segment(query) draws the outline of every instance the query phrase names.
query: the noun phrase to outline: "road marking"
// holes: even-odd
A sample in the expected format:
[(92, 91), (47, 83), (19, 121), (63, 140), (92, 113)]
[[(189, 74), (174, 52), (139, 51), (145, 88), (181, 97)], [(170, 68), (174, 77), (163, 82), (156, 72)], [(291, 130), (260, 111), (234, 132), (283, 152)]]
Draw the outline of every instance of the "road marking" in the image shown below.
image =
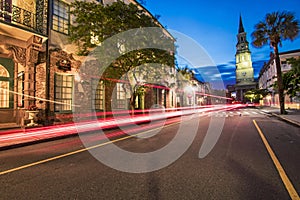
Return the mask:
[[(39, 161), (35, 162), (25, 165), (7, 170), (0, 172), (0, 175), (2, 175), (17, 171), (31, 167), (45, 163), (59, 159), (73, 155), (87, 151), (93, 149), (100, 147), (117, 142), (135, 137), (139, 135), (142, 135), (149, 132), (154, 131), (161, 128), (162, 127), (157, 127), (159, 128), (152, 129), (139, 133), (131, 135), (114, 140), (103, 143), (86, 148), (77, 150), (72, 152), (67, 153), (53, 157)], [(176, 122), (168, 125), (165, 125), (164, 128), (178, 124), (182, 123), (180, 122)]]
[(254, 119), (253, 122), (268, 152), (279, 174), (281, 178), (281, 179), (285, 186), (292, 200), (298, 200), (300, 199), (298, 194), (293, 185), (289, 179), (282, 166), (276, 156), (269, 144), (263, 133), (258, 125)]

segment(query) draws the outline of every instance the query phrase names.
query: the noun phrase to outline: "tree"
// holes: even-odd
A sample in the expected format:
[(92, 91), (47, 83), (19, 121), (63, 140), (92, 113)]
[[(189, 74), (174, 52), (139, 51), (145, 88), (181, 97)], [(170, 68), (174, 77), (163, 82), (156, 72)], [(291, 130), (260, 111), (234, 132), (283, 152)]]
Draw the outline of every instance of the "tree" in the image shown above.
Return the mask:
[[(130, 105), (132, 110), (134, 109), (136, 96), (143, 96), (145, 91), (144, 88), (145, 88), (144, 84), (164, 84), (158, 80), (164, 80), (168, 75), (169, 67), (174, 67), (174, 57), (169, 54), (168, 52), (156, 49), (148, 49), (144, 50), (133, 51), (129, 53), (122, 56), (116, 60), (112, 64), (109, 68), (107, 68), (104, 74), (104, 77), (109, 78), (118, 79), (122, 79), (130, 84), (128, 88), (124, 87), (124, 90), (130, 92), (131, 95), (130, 100)], [(171, 87), (171, 85), (167, 85), (170, 83), (165, 83), (165, 86)], [(152, 63), (159, 63), (157, 65)]]
[(286, 112), (284, 106), (284, 90), (282, 76), (279, 53), (278, 45), (282, 46), (282, 41), (287, 39), (293, 41), (299, 34), (299, 22), (295, 18), (294, 13), (283, 11), (285, 12), (275, 12), (267, 14), (264, 20), (255, 25), (255, 29), (251, 36), (252, 36), (253, 40), (252, 44), (256, 47), (261, 47), (268, 44), (273, 48), (274, 52), (276, 67), (277, 72), (278, 90), (280, 106), (280, 113), (285, 114)]
[[(127, 81), (130, 87), (122, 87), (125, 91), (131, 94), (130, 101), (131, 109), (134, 109), (135, 99), (137, 95), (144, 91), (141, 87), (139, 79), (148, 79), (158, 73), (156, 69), (148, 67), (149, 72), (142, 74), (137, 72), (137, 67), (146, 63), (160, 63), (174, 68), (174, 39), (165, 33), (161, 26), (155, 18), (133, 4), (126, 4), (122, 1), (117, 1), (108, 5), (104, 5), (94, 2), (76, 1), (70, 5), (72, 8), (70, 12), (75, 18), (70, 28), (70, 41), (78, 45), (78, 55), (87, 55), (98, 46), (97, 50), (101, 57), (98, 64), (104, 71), (100, 69), (103, 79), (110, 80), (118, 80)], [(134, 49), (133, 47), (144, 46), (148, 46), (140, 43), (149, 43), (154, 44), (162, 49), (157, 49), (148, 47), (143, 49)], [(155, 27), (158, 28), (151, 31), (142, 29), (144, 27)], [(136, 31), (131, 35), (125, 33), (131, 30)], [(110, 59), (115, 56), (117, 58), (111, 62)], [(107, 63), (109, 63), (109, 67), (105, 68)], [(109, 41), (109, 45), (103, 43)], [(117, 55), (115, 54), (118, 47)], [(159, 74), (163, 74), (161, 70)], [(127, 48), (133, 48), (129, 50)]]
[(266, 89), (253, 89), (248, 91), (243, 95), (252, 102), (256, 102), (255, 103), (259, 102), (259, 100), (261, 100), (269, 94), (271, 94), (269, 93), (271, 92)]
[(131, 29), (143, 27), (158, 27), (156, 19), (146, 14), (144, 10), (139, 9), (134, 3), (126, 4), (122, 1), (119, 0), (111, 4), (107, 5), (103, 5), (99, 3), (93, 2), (79, 1), (77, 0), (71, 4), (71, 9), (70, 13), (74, 18), (74, 20), (70, 27), (70, 41), (76, 43), (78, 47), (78, 55), (87, 55), (91, 49), (95, 47), (100, 44), (106, 39), (117, 34)]
[(177, 87), (181, 89), (185, 88), (186, 86), (190, 85), (190, 82), (194, 76), (193, 70), (192, 70), (187, 66), (189, 65), (181, 66), (178, 65), (176, 68), (177, 74), (177, 80), (181, 80), (177, 83)]
[(288, 63), (292, 66), (291, 70), (284, 74), (283, 75), (283, 85), (286, 92), (290, 97), (293, 97), (300, 96), (300, 58), (296, 59), (294, 58), (290, 58), (292, 59), (288, 59)]
[(185, 79), (190, 80), (193, 76), (193, 72), (186, 64), (184, 67), (180, 66), (176, 66), (178, 67), (176, 68), (177, 72), (181, 74)]

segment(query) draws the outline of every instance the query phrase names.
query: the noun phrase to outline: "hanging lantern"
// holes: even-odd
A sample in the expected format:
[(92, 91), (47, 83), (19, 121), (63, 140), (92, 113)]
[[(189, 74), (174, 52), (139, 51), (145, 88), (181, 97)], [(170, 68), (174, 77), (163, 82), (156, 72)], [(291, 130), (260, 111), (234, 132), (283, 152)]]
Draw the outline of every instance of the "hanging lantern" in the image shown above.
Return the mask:
[(67, 71), (71, 71), (71, 64), (70, 60), (64, 59), (59, 60), (56, 64), (58, 66), (58, 70), (59, 69), (65, 72)]

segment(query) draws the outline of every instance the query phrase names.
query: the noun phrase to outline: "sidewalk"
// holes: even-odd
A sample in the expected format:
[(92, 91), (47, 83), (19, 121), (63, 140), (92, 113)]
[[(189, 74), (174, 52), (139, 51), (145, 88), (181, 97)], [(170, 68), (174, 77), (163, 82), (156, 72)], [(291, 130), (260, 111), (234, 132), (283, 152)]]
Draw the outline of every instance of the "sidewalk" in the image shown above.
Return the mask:
[(294, 109), (287, 109), (287, 114), (285, 115), (281, 115), (280, 112), (279, 108), (273, 107), (265, 106), (263, 107), (257, 107), (257, 108), (266, 113), (276, 117), (291, 124), (295, 125), (300, 127), (300, 110)]
[(20, 128), (20, 126), (15, 123), (1, 123), (0, 126), (0, 132), (2, 130), (13, 129)]

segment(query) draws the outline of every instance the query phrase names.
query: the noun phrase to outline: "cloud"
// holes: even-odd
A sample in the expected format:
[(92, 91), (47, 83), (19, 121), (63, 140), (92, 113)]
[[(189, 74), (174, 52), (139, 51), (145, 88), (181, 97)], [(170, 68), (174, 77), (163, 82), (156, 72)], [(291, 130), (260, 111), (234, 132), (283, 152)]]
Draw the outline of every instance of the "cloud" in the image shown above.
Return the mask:
[(236, 65), (236, 61), (234, 60), (232, 61), (230, 61), (226, 64), (235, 66)]
[(268, 60), (270, 57), (270, 53), (272, 50), (268, 47), (264, 47), (260, 49), (254, 49), (251, 55), (253, 61), (256, 62), (254, 61), (264, 60)]
[(254, 71), (254, 78), (258, 78), (260, 71), (264, 65), (264, 63), (268, 62), (268, 60), (258, 60), (252, 63), (252, 64)]
[(196, 77), (201, 79), (202, 82), (204, 80), (202, 79), (209, 81), (226, 80), (235, 81), (235, 65), (231, 64), (234, 62), (232, 61), (228, 63), (226, 63), (220, 64), (216, 66), (203, 66), (195, 68), (194, 71), (195, 71), (197, 75)]
[(234, 75), (227, 78), (230, 79), (234, 79), (235, 81), (236, 76)]
[[(225, 85), (231, 84), (229, 85), (235, 84), (236, 79), (235, 70), (236, 68), (235, 61), (233, 60), (226, 63), (219, 64), (216, 66), (203, 66), (195, 68), (194, 71), (197, 73), (196, 78), (199, 80), (207, 82), (210, 81), (214, 81), (223, 80)], [(254, 70), (254, 78), (257, 79), (259, 75), (259, 73), (265, 62), (269, 62), (268, 61), (269, 58), (265, 56), (260, 55), (255, 57), (256, 58), (264, 58), (262, 59), (255, 60), (252, 62), (252, 66)]]
[(235, 61), (229, 61), (231, 62), (219, 64), (217, 65), (218, 69), (222, 69), (220, 70), (225, 69), (223, 70), (229, 69), (230, 70), (235, 69)]
[(222, 76), (226, 76), (234, 74), (236, 72), (225, 72), (221, 73)]
[(223, 76), (220, 74), (213, 74), (212, 77), (215, 78), (221, 78)]

